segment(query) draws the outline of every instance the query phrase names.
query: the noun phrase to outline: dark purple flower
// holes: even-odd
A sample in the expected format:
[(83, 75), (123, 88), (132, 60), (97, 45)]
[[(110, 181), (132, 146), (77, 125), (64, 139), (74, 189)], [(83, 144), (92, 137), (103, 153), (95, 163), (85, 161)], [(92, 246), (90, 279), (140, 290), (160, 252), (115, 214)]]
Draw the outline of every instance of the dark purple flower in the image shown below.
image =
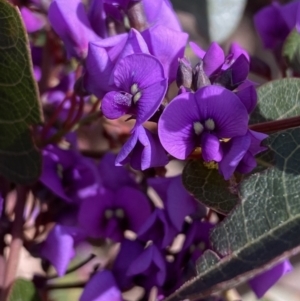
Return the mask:
[(234, 171), (236, 170), (241, 173), (249, 173), (255, 168), (257, 164), (254, 156), (260, 152), (266, 150), (266, 147), (261, 146), (261, 141), (268, 137), (266, 134), (260, 133), (253, 131), (249, 130), (245, 135), (233, 138), (228, 142), (222, 144), (224, 154), (223, 158), (219, 164), (219, 171), (224, 177), (227, 181), (231, 177)]
[(115, 279), (111, 271), (106, 270), (102, 270), (93, 275), (86, 285), (80, 297), (79, 301), (123, 301), (122, 294), (116, 283)]
[(80, 229), (76, 227), (65, 226), (57, 224), (54, 227), (48, 235), (46, 241), (42, 243), (40, 251), (42, 258), (48, 259), (55, 268), (59, 276), (63, 276), (65, 273), (70, 261), (74, 257), (75, 253), (75, 247), (77, 243), (84, 240), (85, 236), (84, 232)]
[(134, 188), (125, 186), (120, 188), (115, 192), (105, 189), (100, 189), (96, 195), (85, 199), (80, 206), (78, 218), (79, 222), (88, 235), (92, 237), (98, 237), (109, 238), (115, 241), (119, 241), (123, 238), (125, 230), (131, 230), (137, 233), (151, 213), (151, 209), (150, 204), (146, 196), (138, 190)]
[(114, 71), (114, 83), (118, 90), (109, 92), (104, 97), (101, 104), (101, 108), (104, 116), (110, 119), (115, 119), (120, 117), (125, 114), (130, 114), (135, 116), (136, 120), (136, 127), (148, 120), (156, 111), (164, 98), (167, 88), (167, 80), (164, 76), (164, 71), (160, 61), (153, 56), (146, 54), (133, 54), (126, 57), (119, 61)]
[[(170, 29), (166, 24), (160, 25), (152, 26), (145, 30), (141, 33), (145, 40), (149, 48), (149, 52), (159, 60), (163, 66), (165, 73), (165, 75), (168, 79), (169, 83), (173, 82), (176, 77), (176, 73), (178, 65), (178, 59), (184, 56), (184, 52), (188, 38), (187, 34), (183, 32)], [(153, 4), (156, 1), (152, 1)], [(172, 45), (172, 47), (169, 46)]]
[(173, 156), (179, 159), (185, 159), (197, 146), (201, 146), (202, 156), (205, 161), (209, 161), (213, 160), (217, 162), (222, 161), (223, 155), (220, 139), (225, 138), (232, 138), (236, 136), (241, 136), (246, 134), (248, 127), (248, 114), (245, 107), (237, 96), (232, 92), (222, 87), (213, 85), (201, 88), (195, 94), (191, 93), (183, 93), (176, 97), (166, 108), (161, 116), (158, 125), (158, 131), (161, 143), (166, 150)]
[(149, 244), (143, 251), (140, 255), (136, 257), (130, 265), (127, 271), (126, 275), (130, 277), (136, 277), (136, 284), (141, 285), (147, 290), (151, 289), (154, 286), (161, 286), (164, 282), (166, 278), (166, 263), (161, 251), (157, 248), (155, 244)]
[(147, 181), (150, 186), (154, 189), (161, 199), (164, 205), (164, 208), (169, 219), (172, 224), (178, 232), (182, 230), (182, 226), (184, 222), (185, 217), (194, 214), (205, 214), (205, 208), (199, 203), (187, 192), (182, 183), (181, 175), (173, 177), (165, 178), (155, 177), (157, 178), (149, 178)]
[(88, 47), (88, 43), (94, 41), (101, 39), (93, 30), (89, 21), (83, 4), (81, 0), (75, 0), (71, 1), (67, 0), (54, 0), (51, 4), (49, 8), (48, 15), (49, 20), (53, 28), (63, 41), (68, 52), (69, 56), (74, 56), (78, 58), (85, 58), (87, 53)]
[(300, 31), (300, 1), (291, 1), (293, 2), (282, 5), (276, 2), (272, 2), (272, 4), (261, 9), (254, 17), (254, 23), (257, 30), (261, 38), (265, 48), (267, 48), (275, 50), (278, 46), (280, 47), (292, 29), (296, 27), (299, 33)]
[(164, 248), (170, 245), (174, 239), (176, 234), (178, 234), (178, 232), (170, 222), (166, 214), (165, 210), (160, 209), (156, 208), (148, 218), (144, 222), (144, 223), (139, 230), (137, 234), (139, 239), (145, 242), (152, 241), (161, 248)]
[(259, 299), (263, 297), (266, 292), (284, 275), (290, 272), (293, 268), (291, 264), (288, 260), (286, 260), (281, 263), (277, 265), (269, 270), (265, 272), (264, 272), (252, 279), (248, 282), (250, 286), (256, 295)]
[(128, 163), (135, 169), (140, 170), (144, 170), (151, 167), (162, 166), (166, 165), (168, 162), (168, 158), (165, 151), (161, 145), (157, 135), (152, 133), (148, 130), (143, 127), (144, 126), (139, 126), (134, 129), (131, 136), (123, 146), (118, 155), (116, 159), (116, 165), (119, 166)]
[(114, 84), (113, 72), (117, 62), (123, 58), (134, 53), (149, 53), (147, 45), (140, 33), (134, 29), (131, 29), (128, 34), (121, 34), (95, 42), (91, 42), (89, 45), (88, 54), (85, 64), (86, 69), (83, 80), (85, 89), (90, 93), (94, 93), (97, 97), (102, 98), (106, 92), (111, 91), (117, 87)]

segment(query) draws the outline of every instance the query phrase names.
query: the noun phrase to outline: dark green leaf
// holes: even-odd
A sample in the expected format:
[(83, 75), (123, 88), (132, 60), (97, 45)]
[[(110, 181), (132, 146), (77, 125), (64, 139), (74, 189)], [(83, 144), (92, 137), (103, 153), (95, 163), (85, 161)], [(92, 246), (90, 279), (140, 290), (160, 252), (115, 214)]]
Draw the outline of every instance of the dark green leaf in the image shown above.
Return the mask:
[(182, 180), (185, 187), (198, 201), (209, 207), (222, 214), (227, 214), (236, 206), (239, 201), (236, 184), (233, 180), (227, 181), (220, 175), (216, 169), (209, 169), (203, 165), (203, 161), (197, 160), (190, 160), (186, 165), (183, 171), (182, 176)]
[(293, 117), (300, 116), (300, 79), (296, 78), (285, 78), (287, 79), (275, 80), (267, 83), (258, 88), (258, 97), (259, 101), (258, 105), (254, 111), (251, 115), (250, 124), (260, 123), (266, 121), (283, 119)]
[(288, 65), (295, 71), (299, 73), (300, 71), (300, 35), (299, 33), (295, 28), (289, 35), (285, 41), (284, 45), (283, 46), (283, 50), (282, 54), (283, 56), (286, 60)]
[(34, 285), (31, 281), (24, 279), (19, 278), (18, 280), (17, 278), (13, 284), (11, 292), (9, 296), (8, 301), (39, 301), (41, 300), (38, 295), (38, 294)]
[(240, 189), (242, 201), (211, 233), (212, 250), (225, 257), (221, 261), (213, 251), (206, 251), (197, 263), (197, 276), (185, 284), (175, 293), (165, 300), (172, 301), (178, 301), (186, 298), (197, 299), (238, 284), (240, 282), (252, 277), (286, 257), (299, 251), (300, 239), (299, 233), (300, 229), (300, 127), (272, 135), (269, 140), (270, 148), (274, 155), (275, 165), (260, 173), (253, 174), (242, 182)]
[(236, 29), (238, 25), (241, 20), (246, 4), (247, 0), (225, 0), (221, 1), (217, 0), (200, 0), (202, 1), (188, 0), (183, 1), (181, 0), (172, 0), (175, 8), (180, 10), (187, 11), (195, 16), (198, 24), (198, 28), (208, 41), (215, 41), (219, 43), (222, 43), (228, 39)]
[(41, 157), (32, 140), (30, 126), (40, 123), (42, 119), (39, 103), (36, 83), (33, 78), (31, 60), (29, 53), (29, 46), (27, 37), (18, 10), (5, 0), (0, 0), (0, 62), (1, 66), (0, 79), (0, 173), (12, 181), (21, 184), (27, 184), (36, 180), (40, 174), (41, 164)]

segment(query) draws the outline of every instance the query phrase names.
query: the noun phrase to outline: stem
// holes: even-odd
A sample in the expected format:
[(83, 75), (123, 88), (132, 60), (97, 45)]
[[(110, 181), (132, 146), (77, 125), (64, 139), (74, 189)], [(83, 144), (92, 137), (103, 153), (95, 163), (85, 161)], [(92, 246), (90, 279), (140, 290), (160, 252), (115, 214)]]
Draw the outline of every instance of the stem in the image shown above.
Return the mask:
[(266, 133), (271, 133), (276, 132), (287, 129), (300, 126), (300, 116), (296, 116), (298, 117), (294, 117), (281, 120), (271, 121), (255, 124), (249, 126), (250, 129), (256, 131)]
[(17, 186), (17, 200), (14, 212), (15, 216), (13, 223), (12, 230), (12, 240), (10, 244), (10, 248), (5, 270), (4, 277), (3, 289), (1, 293), (0, 301), (7, 301), (11, 286), (15, 278), (18, 266), (20, 253), (23, 243), (23, 215), (25, 203), (28, 191), (26, 187), (22, 186)]
[(86, 284), (88, 282), (84, 281), (79, 281), (81, 282), (77, 282), (66, 284), (49, 284), (44, 288), (47, 290), (64, 289), (81, 288), (83, 288)]
[(136, 2), (132, 1), (129, 5), (128, 8), (127, 13), (129, 21), (131, 27), (134, 28), (140, 32), (146, 29), (147, 28), (147, 24), (143, 5), (141, 1)]
[[(69, 274), (79, 269), (85, 265), (97, 256), (93, 254), (90, 255), (90, 256), (83, 261), (79, 263), (73, 267), (67, 270), (65, 274)], [(48, 280), (54, 279), (59, 277), (58, 275), (55, 275), (48, 277)]]

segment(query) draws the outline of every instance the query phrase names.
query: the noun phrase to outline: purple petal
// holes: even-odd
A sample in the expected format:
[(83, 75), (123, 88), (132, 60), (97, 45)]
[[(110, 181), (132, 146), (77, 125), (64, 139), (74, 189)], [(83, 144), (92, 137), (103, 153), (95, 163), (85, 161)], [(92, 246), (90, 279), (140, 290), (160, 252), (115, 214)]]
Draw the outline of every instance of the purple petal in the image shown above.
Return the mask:
[(300, 4), (299, 1), (292, 1), (292, 2), (278, 7), (282, 16), (290, 30), (291, 30), (297, 25), (295, 24), (299, 22)]
[(102, 176), (103, 185), (107, 188), (112, 190), (116, 190), (121, 187), (126, 186), (136, 187), (136, 184), (133, 177), (131, 175), (128, 170), (122, 167), (116, 166), (115, 165), (116, 155), (112, 153), (107, 152), (103, 157), (98, 167), (101, 178)]
[(27, 32), (30, 33), (40, 30), (45, 24), (45, 20), (39, 15), (35, 13), (32, 12), (32, 11), (25, 7), (22, 7), (20, 10)]
[[(128, 229), (133, 231), (137, 233), (143, 224), (151, 214), (151, 207), (148, 199), (145, 194), (138, 190), (134, 188), (130, 187), (122, 187), (117, 191), (116, 195), (115, 206), (123, 209), (126, 216), (129, 222), (129, 227)], [(136, 213), (138, 209), (138, 214)]]
[(195, 93), (195, 100), (198, 107), (198, 111), (200, 116), (200, 121), (205, 121), (208, 119), (214, 120), (216, 127), (214, 131), (218, 136), (220, 138), (230, 138), (232, 137), (246, 134), (248, 127), (248, 115), (247, 111), (245, 107), (241, 102), (239, 98), (232, 92), (222, 87), (213, 85), (211, 86), (207, 86), (200, 89)]
[(225, 60), (225, 57), (224, 52), (220, 46), (215, 42), (213, 42), (210, 46), (203, 58), (203, 67), (205, 72), (207, 76), (211, 76), (214, 72), (218, 71), (222, 66)]
[(138, 101), (136, 107), (137, 105), (136, 122), (135, 127), (139, 126), (141, 125), (152, 117), (159, 107), (163, 100), (167, 90), (168, 86), (167, 79), (155, 83), (145, 88), (141, 91), (141, 97)]
[(97, 195), (90, 197), (86, 199), (81, 203), (78, 215), (78, 221), (81, 226), (86, 232), (90, 237), (106, 237), (107, 235), (106, 231), (112, 231), (108, 226), (110, 221), (106, 219), (105, 215), (105, 211), (113, 207), (114, 201), (114, 194), (107, 190), (102, 189)]
[(161, 63), (154, 56), (146, 54), (138, 53), (140, 54), (132, 54), (123, 58), (123, 59), (119, 61), (114, 72), (114, 81), (117, 87), (124, 91), (130, 92), (132, 84), (137, 84), (139, 89), (142, 90), (156, 83), (160, 82), (165, 79), (163, 67)]
[(138, 170), (143, 170), (151, 167), (158, 166), (164, 166), (168, 161), (166, 154), (159, 141), (157, 136), (148, 131), (144, 127), (140, 126), (135, 129), (132, 135), (123, 146), (116, 159), (116, 165), (122, 165), (130, 161), (132, 167)]
[(90, 20), (91, 26), (96, 33), (102, 38), (107, 38), (108, 35), (106, 21), (106, 14), (104, 10), (103, 3), (103, 1), (96, 0), (92, 0), (92, 1), (89, 8), (88, 15), (88, 19)]
[(143, 4), (147, 20), (150, 25), (163, 25), (173, 30), (180, 31), (181, 31), (181, 26), (179, 22), (176, 14), (172, 7), (172, 5), (169, 0), (158, 0), (154, 1), (150, 0), (143, 0)]
[(224, 154), (223, 158), (221, 162), (219, 162), (219, 172), (224, 176), (225, 180), (228, 180), (232, 175), (240, 161), (241, 161), (248, 150), (250, 146), (251, 139), (249, 134), (247, 133), (246, 135), (232, 138), (229, 142), (225, 143), (224, 150)]
[(257, 95), (255, 87), (253, 85), (249, 85), (249, 86), (243, 89), (238, 89), (238, 92), (237, 90), (236, 94), (240, 99), (245, 106), (249, 114), (255, 109), (257, 102)]
[(203, 133), (201, 139), (202, 156), (204, 160), (208, 162), (210, 161), (214, 161), (218, 162), (222, 160), (223, 153), (221, 148), (219, 139), (214, 135), (207, 133)]
[(285, 259), (285, 261), (279, 264), (267, 271), (259, 275), (252, 279), (248, 282), (250, 286), (255, 293), (258, 299), (262, 298), (265, 293), (284, 275), (290, 272), (293, 268), (289, 261)]
[(158, 132), (160, 140), (164, 148), (173, 156), (179, 159), (186, 159), (188, 156), (200, 142), (196, 142), (193, 126), (193, 122), (199, 121), (199, 116), (198, 107), (196, 104), (193, 93), (183, 93), (174, 98), (170, 104), (166, 107), (159, 120), (158, 125)]
[(232, 83), (235, 85), (242, 83), (247, 77), (249, 72), (249, 61), (243, 54), (239, 56), (230, 67), (232, 71)]
[(127, 34), (122, 34), (109, 38), (107, 38), (102, 41), (95, 43), (89, 43), (88, 53), (85, 64), (86, 64), (86, 72), (84, 75), (84, 85), (86, 90), (91, 93), (95, 94), (97, 97), (102, 98), (105, 92), (109, 92), (112, 88), (110, 85), (110, 78), (112, 74), (115, 64), (117, 58), (125, 44), (127, 39)]
[(261, 142), (269, 136), (263, 133), (257, 132), (250, 130), (249, 131), (251, 139), (251, 144), (249, 150), (249, 152), (253, 155), (255, 155), (261, 152), (266, 150), (267, 148), (268, 147), (261, 146)]
[(254, 17), (254, 23), (257, 30), (262, 40), (264, 47), (268, 48), (273, 49), (286, 38), (290, 31), (290, 29), (286, 23), (281, 13), (279, 4), (273, 3), (272, 5), (265, 7), (258, 12)]
[(160, 247), (163, 248), (171, 244), (177, 233), (176, 229), (171, 224), (168, 219), (164, 211), (160, 209), (156, 208), (148, 219), (144, 223), (141, 228), (138, 232), (138, 238), (141, 240), (146, 242), (150, 240)]
[(133, 241), (127, 240), (124, 239), (121, 243), (120, 251), (119, 252), (114, 262), (112, 270), (115, 276), (117, 282), (119, 286), (122, 290), (127, 290), (131, 288), (132, 282), (132, 277), (131, 277), (127, 275), (127, 271), (132, 262), (144, 251), (144, 245), (141, 243), (137, 241)]
[(120, 92), (112, 91), (106, 94), (102, 100), (101, 105), (101, 109), (103, 113), (104, 116), (109, 119), (116, 119), (124, 115), (130, 112), (128, 112), (131, 106), (132, 100), (132, 95), (128, 93), (124, 92)]
[[(148, 274), (149, 278), (155, 278), (156, 282), (155, 280), (156, 285), (161, 285), (164, 283), (166, 276), (166, 264), (161, 254), (157, 248), (154, 244), (153, 244), (148, 247), (133, 261), (128, 270), (127, 273), (128, 276), (132, 276), (142, 274)], [(150, 275), (152, 265), (154, 265), (158, 270), (153, 276), (153, 271)]]
[(241, 47), (238, 43), (233, 42), (230, 47), (229, 52), (229, 54), (232, 54), (232, 59), (235, 60), (241, 55), (244, 55), (248, 61), (249, 62), (250, 62), (250, 58), (249, 55), (246, 50)]
[(102, 271), (98, 272), (94, 275), (92, 277), (88, 282), (85, 287), (81, 295), (79, 300), (82, 301), (123, 301), (122, 295), (120, 290), (117, 285), (113, 276), (112, 272), (107, 270)]
[(244, 174), (250, 173), (257, 165), (256, 160), (252, 154), (248, 151), (247, 151), (242, 159), (238, 165), (236, 169), (236, 171), (241, 173)]
[(166, 210), (170, 220), (176, 229), (176, 230), (181, 232), (185, 217), (197, 211), (197, 204), (195, 200), (185, 189), (182, 183), (181, 175), (174, 177), (170, 178), (170, 184), (167, 188), (165, 184), (163, 189), (167, 190), (167, 197), (164, 201), (166, 205)]
[(74, 257), (75, 253), (74, 246), (74, 240), (79, 234), (83, 239), (82, 232), (78, 228), (59, 225), (56, 225), (51, 231), (48, 236), (46, 240), (42, 245), (41, 250), (41, 256), (49, 260), (55, 268), (59, 276), (63, 276), (65, 273), (70, 261)]
[(81, 58), (86, 56), (89, 42), (94, 41), (100, 39), (94, 32), (91, 27), (90, 23), (87, 17), (83, 3), (79, 0), (75, 0), (71, 1), (67, 0), (54, 0), (50, 5), (48, 12), (49, 22), (50, 20), (51, 25), (55, 31), (61, 38), (64, 42), (67, 49), (69, 55)]
[[(166, 27), (167, 26), (159, 25), (158, 26), (150, 27), (141, 33), (147, 43), (149, 48), (150, 53), (159, 59), (164, 68), (165, 76), (168, 77), (169, 83), (175, 80), (178, 66), (178, 59), (183, 57), (186, 44), (188, 39), (188, 35), (186, 33), (175, 31)], [(169, 46), (172, 44), (172, 47)]]
[(202, 59), (202, 61), (205, 55), (207, 53), (195, 43), (194, 42), (190, 42), (189, 44), (191, 48), (195, 55)]

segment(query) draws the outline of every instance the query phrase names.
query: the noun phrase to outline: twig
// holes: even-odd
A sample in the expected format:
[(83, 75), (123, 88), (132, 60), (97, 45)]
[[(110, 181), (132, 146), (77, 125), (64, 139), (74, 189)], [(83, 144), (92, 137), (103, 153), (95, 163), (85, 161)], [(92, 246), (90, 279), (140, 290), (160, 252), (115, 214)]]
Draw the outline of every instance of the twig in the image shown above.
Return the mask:
[(4, 276), (3, 291), (2, 289), (0, 301), (6, 301), (8, 297), (10, 290), (12, 284), (15, 278), (18, 266), (19, 261), (20, 253), (23, 243), (23, 222), (24, 224), (23, 216), (24, 208), (28, 190), (23, 186), (17, 186), (17, 200), (14, 212), (15, 216), (13, 223), (12, 230), (12, 240), (10, 244), (10, 248), (8, 258), (6, 264)]
[(77, 282), (65, 284), (49, 284), (44, 288), (47, 290), (64, 289), (81, 288), (83, 288), (86, 284), (88, 282), (84, 281), (79, 281), (81, 282)]

